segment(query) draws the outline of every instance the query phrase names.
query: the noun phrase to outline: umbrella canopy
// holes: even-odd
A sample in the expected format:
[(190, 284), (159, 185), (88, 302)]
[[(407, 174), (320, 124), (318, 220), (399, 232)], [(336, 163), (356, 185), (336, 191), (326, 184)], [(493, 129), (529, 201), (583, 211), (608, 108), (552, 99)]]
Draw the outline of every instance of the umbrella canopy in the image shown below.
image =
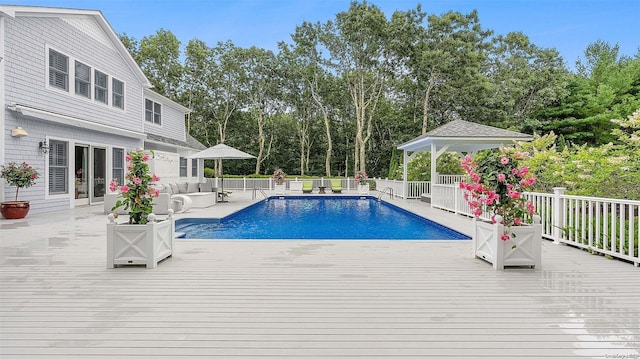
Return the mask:
[(237, 149), (221, 143), (194, 154), (186, 157), (192, 159), (246, 159), (255, 158), (255, 156), (244, 152)]
[[(255, 158), (255, 156), (244, 152), (237, 149), (221, 143), (194, 154), (186, 157), (192, 159), (211, 159), (215, 160), (230, 159), (248, 159)], [(221, 202), (226, 202), (224, 199), (225, 195), (224, 188), (224, 175), (221, 169), (222, 182), (221, 185), (221, 193), (222, 195)]]

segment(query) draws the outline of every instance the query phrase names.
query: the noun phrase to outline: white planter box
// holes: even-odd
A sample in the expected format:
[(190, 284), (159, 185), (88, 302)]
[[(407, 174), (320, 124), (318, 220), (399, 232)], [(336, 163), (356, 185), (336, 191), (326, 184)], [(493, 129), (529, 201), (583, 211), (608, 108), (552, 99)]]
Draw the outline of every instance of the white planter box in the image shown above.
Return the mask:
[(359, 194), (368, 195), (370, 190), (370, 186), (368, 182), (367, 184), (359, 184), (358, 187), (358, 192)]
[(512, 226), (510, 230), (515, 236), (506, 241), (499, 239), (504, 232), (504, 226), (500, 224), (493, 224), (473, 219), (473, 253), (474, 257), (482, 259), (492, 264), (494, 269), (504, 269), (505, 266), (528, 266), (539, 269), (541, 268), (541, 250), (542, 232), (541, 217), (536, 215), (533, 219), (533, 224), (524, 226)]
[(303, 183), (302, 181), (291, 181), (290, 183), (289, 181), (290, 191), (293, 192), (298, 192), (302, 193), (302, 189)]
[(159, 261), (171, 256), (173, 251), (173, 243), (175, 235), (175, 225), (173, 217), (173, 210), (170, 209), (168, 218), (160, 222), (156, 222), (154, 213), (149, 215), (150, 221), (146, 224), (130, 224), (126, 223), (122, 224), (115, 223), (114, 215), (110, 214), (108, 217), (110, 221), (107, 225), (107, 268), (113, 268), (119, 265), (146, 265), (147, 268), (155, 268)]
[(284, 184), (274, 184), (274, 188), (276, 196), (277, 195), (284, 195), (286, 186), (286, 184), (282, 183)]

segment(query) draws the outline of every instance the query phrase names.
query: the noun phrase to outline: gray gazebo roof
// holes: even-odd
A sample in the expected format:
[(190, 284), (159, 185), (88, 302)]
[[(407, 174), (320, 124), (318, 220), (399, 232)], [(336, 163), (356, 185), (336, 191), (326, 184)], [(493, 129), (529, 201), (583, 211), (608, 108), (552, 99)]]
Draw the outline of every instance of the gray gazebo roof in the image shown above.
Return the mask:
[[(511, 145), (516, 141), (531, 141), (533, 137), (529, 135), (461, 120), (454, 120), (408, 142), (401, 144), (398, 148), (404, 151), (403, 162), (404, 193), (407, 194), (407, 165), (409, 160), (419, 152), (428, 150), (431, 154), (431, 177), (433, 185), (438, 183), (435, 164), (438, 157), (446, 151), (451, 151), (461, 153), (471, 153), (486, 149), (497, 148), (503, 145)], [(409, 156), (409, 152), (414, 152), (410, 155)]]
[(432, 150), (432, 144), (436, 145), (436, 148), (447, 147), (446, 151), (465, 152), (473, 152), (484, 149), (496, 148), (502, 145), (507, 145), (511, 144), (515, 141), (530, 141), (534, 138), (530, 135), (502, 129), (494, 127), (461, 120), (454, 120), (423, 135), (415, 138), (398, 146), (398, 149), (415, 152)]

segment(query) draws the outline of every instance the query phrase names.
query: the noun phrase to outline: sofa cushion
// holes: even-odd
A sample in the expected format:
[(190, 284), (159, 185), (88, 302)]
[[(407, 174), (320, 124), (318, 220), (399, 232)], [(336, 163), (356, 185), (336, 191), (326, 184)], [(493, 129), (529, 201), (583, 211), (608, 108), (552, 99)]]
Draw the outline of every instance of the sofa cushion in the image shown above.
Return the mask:
[(199, 184), (200, 193), (201, 192), (213, 192), (213, 188), (212, 183), (210, 179), (206, 179), (206, 182), (202, 183)]
[(168, 184), (163, 184), (162, 187), (163, 188), (159, 191), (162, 193), (166, 193), (170, 195), (174, 194), (173, 193), (171, 186)]
[(170, 183), (170, 186), (173, 194), (179, 194), (180, 192), (178, 185), (175, 183)]
[(195, 182), (191, 183), (188, 183), (187, 189), (187, 193), (192, 193), (199, 192), (199, 184)]
[(177, 185), (179, 189), (179, 193), (188, 193), (188, 183), (186, 182), (178, 182)]

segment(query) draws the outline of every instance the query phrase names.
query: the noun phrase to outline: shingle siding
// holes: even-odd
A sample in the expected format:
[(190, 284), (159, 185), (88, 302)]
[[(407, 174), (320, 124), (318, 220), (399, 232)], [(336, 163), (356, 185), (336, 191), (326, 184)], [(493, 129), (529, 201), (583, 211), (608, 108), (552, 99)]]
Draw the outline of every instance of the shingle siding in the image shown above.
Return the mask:
[[(36, 185), (20, 191), (18, 199), (31, 201), (31, 213), (41, 213), (68, 209), (76, 205), (74, 190), (75, 155), (74, 146), (79, 144), (106, 150), (106, 176), (99, 174), (88, 179), (104, 180), (106, 185), (111, 179), (112, 167), (111, 153), (114, 147), (123, 148), (127, 151), (142, 147), (146, 144), (142, 137), (124, 137), (124, 132), (92, 126), (88, 122), (140, 133), (146, 132), (187, 143), (184, 122), (185, 108), (147, 89), (148, 82), (120, 44), (112, 42), (113, 32), (109, 29), (105, 31), (106, 23), (92, 11), (70, 14), (64, 9), (60, 9), (59, 16), (47, 9), (51, 16), (32, 15), (26, 7), (15, 18), (0, 12), (3, 20), (4, 50), (2, 62), (4, 73), (4, 102), (3, 106), (4, 126), (0, 146), (4, 146), (4, 162), (27, 162), (37, 169), (41, 176)], [(49, 195), (47, 187), (48, 179), (48, 156), (39, 149), (39, 142), (45, 139), (68, 142), (69, 176), (68, 185), (69, 193), (61, 195)], [(48, 71), (49, 48), (68, 56), (68, 91), (49, 86)], [(73, 86), (76, 59), (91, 68), (91, 99), (76, 94)], [(162, 126), (146, 125), (144, 102), (145, 95), (150, 95), (155, 102), (162, 104)], [(108, 105), (95, 100), (95, 70), (108, 74)], [(113, 106), (113, 93), (112, 82), (114, 78), (124, 83), (124, 110)], [(8, 186), (4, 181), (0, 200), (12, 200), (15, 195), (15, 188)], [(169, 142), (166, 146), (167, 152), (189, 154), (189, 149)], [(29, 135), (25, 137), (11, 137), (11, 130), (19, 126), (28, 131)], [(179, 169), (177, 162), (173, 170), (177, 176)], [(45, 111), (42, 115), (29, 109)], [(62, 123), (75, 123), (74, 127)]]
[[(6, 19), (6, 98), (7, 103), (16, 103), (98, 123), (142, 132), (142, 86), (117, 50), (112, 46), (108, 47), (91, 36), (59, 18), (18, 17)], [(72, 90), (68, 92), (48, 87), (47, 69), (48, 65), (47, 46), (69, 57), (69, 69), (73, 68), (75, 59), (91, 66), (92, 71), (96, 69), (109, 75), (109, 83), (113, 77), (125, 83), (125, 111), (111, 105), (111, 90), (109, 94), (109, 104), (105, 105), (92, 99), (87, 99), (77, 95)], [(69, 71), (69, 82), (74, 81), (73, 72)], [(86, 20), (93, 23), (95, 30), (100, 30), (93, 20)], [(92, 87), (96, 84), (92, 80)]]
[[(14, 128), (18, 125), (28, 129), (29, 136), (18, 138), (6, 136), (5, 158), (6, 162), (19, 162), (26, 161), (40, 172), (40, 177), (35, 186), (19, 191), (19, 200), (27, 200), (31, 202), (31, 208), (30, 213), (43, 213), (52, 211), (69, 209), (72, 205), (73, 198), (69, 196), (58, 196), (46, 197), (46, 172), (48, 157), (39, 150), (39, 142), (46, 138), (49, 140), (54, 139), (69, 142), (70, 161), (74, 158), (71, 153), (75, 144), (91, 144), (95, 146), (105, 146), (109, 153), (114, 146), (131, 150), (142, 146), (143, 141), (120, 136), (42, 121), (21, 115), (5, 109), (6, 128)], [(5, 198), (11, 201), (15, 193), (15, 187), (4, 186)], [(107, 163), (107, 173), (109, 176), (111, 169), (111, 163)], [(70, 168), (74, 167), (70, 163)], [(111, 179), (107, 176), (107, 181)]]
[(177, 110), (168, 104), (154, 99), (155, 102), (162, 104), (162, 125), (160, 126), (146, 122), (144, 128), (145, 133), (153, 134), (171, 138), (182, 141), (186, 141), (186, 137), (184, 121), (184, 113)]

